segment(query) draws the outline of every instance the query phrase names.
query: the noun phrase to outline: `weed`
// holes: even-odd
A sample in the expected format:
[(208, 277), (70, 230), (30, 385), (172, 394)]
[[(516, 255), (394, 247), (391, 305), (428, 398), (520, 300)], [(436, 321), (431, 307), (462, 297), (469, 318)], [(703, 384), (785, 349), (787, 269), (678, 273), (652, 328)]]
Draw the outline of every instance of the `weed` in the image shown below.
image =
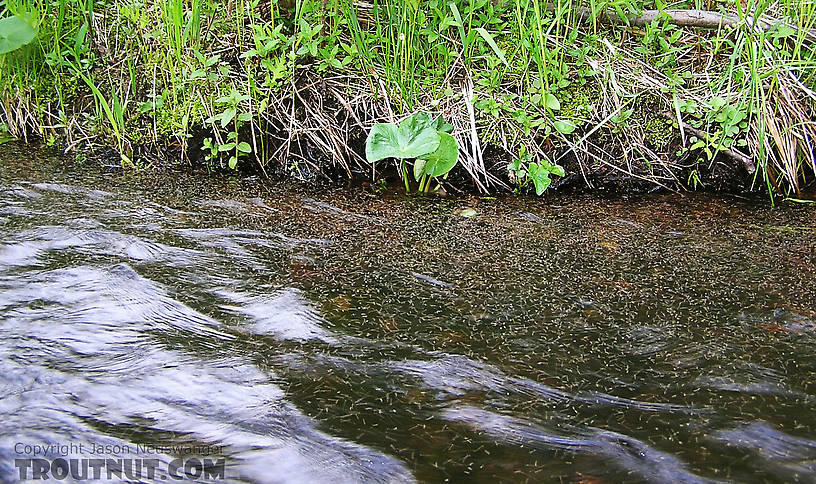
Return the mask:
[(406, 192), (410, 192), (406, 159), (413, 159), (413, 173), (415, 180), (419, 182), (419, 192), (430, 192), (430, 180), (446, 175), (457, 164), (459, 153), (459, 146), (454, 137), (449, 134), (453, 128), (440, 117), (434, 118), (427, 113), (418, 113), (404, 119), (399, 125), (391, 124), (377, 124), (372, 128), (366, 143), (366, 158), (370, 164), (388, 158), (400, 159), (400, 173), (404, 181)]
[(559, 165), (552, 163), (546, 160), (539, 160), (533, 161), (533, 156), (527, 151), (525, 147), (521, 147), (518, 156), (514, 161), (507, 165), (507, 168), (515, 180), (516, 184), (516, 191), (519, 192), (532, 183), (537, 195), (542, 195), (551, 184), (550, 175), (565, 176), (564, 168)]
[(204, 139), (203, 150), (209, 150), (208, 160), (213, 161), (221, 154), (229, 155), (228, 166), (235, 170), (239, 159), (253, 152), (249, 142), (239, 140), (239, 133), (244, 123), (251, 121), (252, 117), (251, 113), (242, 111), (242, 104), (250, 100), (250, 96), (241, 93), (233, 87), (229, 95), (216, 99), (215, 103), (222, 111), (207, 118), (206, 122), (226, 130), (226, 142), (214, 141), (210, 138)]

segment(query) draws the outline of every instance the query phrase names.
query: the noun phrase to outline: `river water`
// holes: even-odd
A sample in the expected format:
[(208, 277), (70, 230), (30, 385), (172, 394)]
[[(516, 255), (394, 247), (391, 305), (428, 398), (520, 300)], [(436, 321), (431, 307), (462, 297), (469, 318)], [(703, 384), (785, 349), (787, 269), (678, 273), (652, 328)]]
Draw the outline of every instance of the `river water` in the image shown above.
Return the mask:
[[(255, 180), (177, 174), (161, 177), (93, 171), (17, 147), (4, 146), (0, 162), (0, 481), (16, 481), (37, 471), (58, 475), (57, 461), (108, 459), (100, 477), (118, 480), (114, 463), (131, 470), (131, 481), (156, 481), (183, 476), (192, 481), (303, 482), (816, 482), (816, 209), (785, 205), (771, 212), (765, 203), (707, 196), (658, 195), (608, 199), (588, 198), (422, 200), (355, 189), (327, 189), (308, 193)], [(155, 458), (155, 476), (133, 475), (137, 459)], [(209, 458), (212, 468), (181, 466)]]

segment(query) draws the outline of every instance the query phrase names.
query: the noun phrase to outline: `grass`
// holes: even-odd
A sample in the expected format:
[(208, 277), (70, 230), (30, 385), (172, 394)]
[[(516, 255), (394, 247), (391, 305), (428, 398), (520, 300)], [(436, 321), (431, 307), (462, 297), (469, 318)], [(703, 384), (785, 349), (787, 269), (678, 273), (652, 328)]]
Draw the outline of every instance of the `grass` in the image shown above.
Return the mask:
[[(267, 0), (161, 0), (7, 0), (0, 4), (0, 16), (23, 15), (40, 30), (35, 42), (0, 57), (0, 121), (5, 132), (20, 138), (38, 137), (74, 150), (113, 145), (128, 167), (157, 164), (168, 146), (181, 162), (193, 157), (218, 167), (254, 165), (307, 178), (338, 170), (350, 176), (356, 171), (376, 175), (387, 167), (366, 164), (360, 142), (375, 122), (394, 122), (417, 111), (437, 112), (450, 121), (461, 150), (460, 164), (477, 191), (490, 192), (514, 188), (515, 178), (505, 167), (519, 157), (564, 166), (591, 186), (604, 173), (666, 187), (711, 188), (720, 173), (740, 173), (769, 194), (798, 198), (816, 176), (814, 148), (816, 120), (816, 2), (795, 0), (683, 1), (607, 0), (558, 0), (549, 4), (528, 0), (305, 0), (274, 2)], [(682, 10), (703, 9), (692, 27)]]

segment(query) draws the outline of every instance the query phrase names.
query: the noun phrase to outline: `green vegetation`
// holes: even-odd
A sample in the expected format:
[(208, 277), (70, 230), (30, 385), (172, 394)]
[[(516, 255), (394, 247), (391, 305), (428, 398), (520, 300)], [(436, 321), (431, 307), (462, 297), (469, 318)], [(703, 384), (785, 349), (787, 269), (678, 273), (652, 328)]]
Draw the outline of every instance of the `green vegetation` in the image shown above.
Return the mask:
[(18, 49), (34, 40), (37, 34), (37, 29), (22, 18), (17, 16), (11, 16), (0, 19), (0, 54), (5, 54)]
[(537, 195), (541, 195), (548, 188), (551, 183), (550, 175), (565, 176), (564, 168), (559, 165), (553, 164), (546, 160), (537, 161), (533, 161), (531, 155), (525, 151), (527, 149), (522, 146), (518, 157), (512, 163), (508, 164), (507, 168), (515, 180), (517, 185), (516, 191), (521, 190), (532, 182)]
[(414, 158), (413, 171), (415, 180), (419, 182), (419, 191), (430, 192), (430, 179), (446, 175), (458, 162), (459, 148), (457, 141), (449, 134), (453, 128), (440, 117), (435, 119), (426, 113), (418, 113), (403, 120), (398, 126), (393, 124), (377, 124), (372, 128), (366, 143), (366, 159), (370, 164), (388, 158), (395, 158), (401, 160), (400, 170), (405, 184), (406, 192), (410, 192), (409, 179), (404, 160)]
[[(73, 151), (112, 144), (126, 166), (144, 166), (160, 160), (168, 151), (182, 161), (193, 158), (214, 167), (256, 166), (292, 173), (324, 173), (329, 166), (346, 172), (383, 173), (395, 157), (405, 184), (409, 184), (405, 159), (416, 158), (414, 176), (427, 191), (431, 178), (443, 176), (450, 159), (431, 156), (432, 150), (457, 146), (459, 171), (481, 192), (514, 189), (544, 191), (552, 175), (564, 175), (562, 166), (591, 184), (594, 175), (613, 174), (665, 186), (707, 187), (710, 175), (725, 170), (745, 177), (772, 194), (796, 197), (816, 178), (816, 92), (816, 3), (793, 0), (681, 0), (670, 4), (657, 0), (559, 0), (549, 3), (527, 0), (303, 0), (280, 2), (265, 0), (3, 0), (0, 9), (0, 130), (17, 138), (39, 137)], [(446, 118), (451, 127), (417, 154), (411, 146), (396, 145), (372, 157), (359, 149), (369, 132), (388, 137), (402, 131), (403, 123), (419, 112)]]

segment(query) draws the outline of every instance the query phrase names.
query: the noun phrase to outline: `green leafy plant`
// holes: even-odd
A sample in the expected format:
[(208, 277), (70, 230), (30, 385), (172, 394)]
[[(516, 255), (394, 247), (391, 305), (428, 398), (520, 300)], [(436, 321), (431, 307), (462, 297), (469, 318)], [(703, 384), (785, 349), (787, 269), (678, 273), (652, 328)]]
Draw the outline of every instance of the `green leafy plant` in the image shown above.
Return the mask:
[(207, 163), (208, 170), (210, 170), (213, 164), (219, 157), (219, 144), (210, 137), (208, 137), (203, 140), (202, 149), (205, 155), (205, 159)]
[[(561, 110), (561, 104), (558, 98), (552, 93), (547, 90), (545, 84), (539, 79), (535, 79), (531, 84), (529, 89), (530, 93), (529, 102), (535, 105), (544, 107), (553, 127), (560, 133), (567, 135), (572, 133), (577, 127), (574, 123), (557, 117), (557, 113)], [(552, 131), (548, 128), (545, 133), (547, 135)]]
[(5, 54), (16, 50), (30, 43), (37, 35), (38, 29), (20, 16), (10, 16), (0, 20), (0, 54)]
[(259, 69), (252, 68), (260, 75), (258, 80), (261, 86), (266, 89), (277, 89), (281, 83), (291, 72), (291, 60), (283, 51), (290, 46), (292, 40), (283, 33), (284, 24), (279, 24), (273, 28), (266, 25), (255, 25), (253, 34), (254, 48), (248, 50), (239, 56), (247, 61), (247, 66), (257, 64)]
[(475, 107), (485, 114), (493, 117), (498, 119), (501, 112), (501, 104), (493, 97), (489, 97), (487, 98), (478, 100), (474, 104)]
[[(677, 50), (673, 45), (679, 38), (682, 34), (682, 30), (675, 25), (669, 23), (670, 17), (664, 13), (645, 25), (644, 37), (641, 40), (642, 45), (636, 48), (635, 50), (645, 56), (653, 56), (657, 54), (654, 60), (658, 66), (662, 67), (670, 64), (674, 58), (673, 54)], [(658, 9), (662, 10), (666, 7), (661, 5)]]
[(390, 157), (402, 159), (409, 158), (417, 158), (432, 152), (439, 148), (440, 138), (436, 129), (428, 123), (426, 117), (418, 114), (404, 119), (398, 126), (390, 123), (378, 124), (374, 125), (367, 139), (366, 148), (366, 159), (371, 163)]
[(318, 57), (320, 45), (323, 39), (319, 34), (322, 28), (322, 24), (318, 25), (312, 26), (305, 20), (301, 18), (299, 22), (300, 29), (298, 35), (295, 45), (298, 46), (296, 53), (297, 56), (309, 55), (314, 58)]
[(550, 175), (565, 176), (565, 171), (560, 165), (552, 163), (546, 160), (533, 161), (532, 155), (526, 152), (526, 148), (522, 146), (519, 151), (519, 156), (506, 167), (515, 180), (517, 187), (516, 191), (519, 192), (532, 183), (538, 196), (542, 195), (551, 183)]
[(699, 170), (698, 168), (695, 168), (690, 171), (687, 181), (687, 184), (695, 190), (699, 187), (704, 186), (701, 180)]
[(230, 153), (228, 164), (231, 169), (236, 169), (239, 159), (251, 153), (252, 149), (249, 143), (239, 140), (239, 132), (242, 125), (251, 120), (251, 114), (247, 112), (239, 112), (242, 103), (251, 99), (248, 95), (241, 94), (237, 89), (233, 88), (229, 95), (218, 98), (215, 103), (222, 107), (222, 111), (208, 118), (205, 122), (213, 124), (216, 129), (220, 125), (221, 129), (231, 128), (227, 133), (227, 141), (223, 142), (214, 141), (210, 138), (205, 139), (202, 149), (211, 153), (207, 155), (211, 161), (217, 154)]
[(404, 180), (406, 192), (410, 191), (405, 159), (414, 159), (413, 169), (414, 177), (419, 183), (419, 190), (425, 192), (430, 191), (430, 180), (437, 177), (444, 176), (455, 166), (458, 160), (459, 146), (454, 137), (449, 134), (454, 128), (440, 117), (434, 119), (427, 113), (417, 113), (405, 119), (398, 125), (387, 123), (376, 124), (372, 128), (366, 141), (366, 158), (370, 164), (388, 158), (400, 159), (400, 170)]
[(719, 97), (714, 97), (700, 110), (698, 104), (692, 101), (678, 100), (677, 104), (678, 110), (691, 116), (692, 118), (689, 123), (703, 133), (702, 138), (694, 135), (690, 139), (691, 144), (687, 150), (693, 151), (702, 149), (708, 160), (712, 160), (720, 150), (746, 146), (747, 142), (744, 136), (748, 128), (748, 107), (741, 103), (734, 105)]

